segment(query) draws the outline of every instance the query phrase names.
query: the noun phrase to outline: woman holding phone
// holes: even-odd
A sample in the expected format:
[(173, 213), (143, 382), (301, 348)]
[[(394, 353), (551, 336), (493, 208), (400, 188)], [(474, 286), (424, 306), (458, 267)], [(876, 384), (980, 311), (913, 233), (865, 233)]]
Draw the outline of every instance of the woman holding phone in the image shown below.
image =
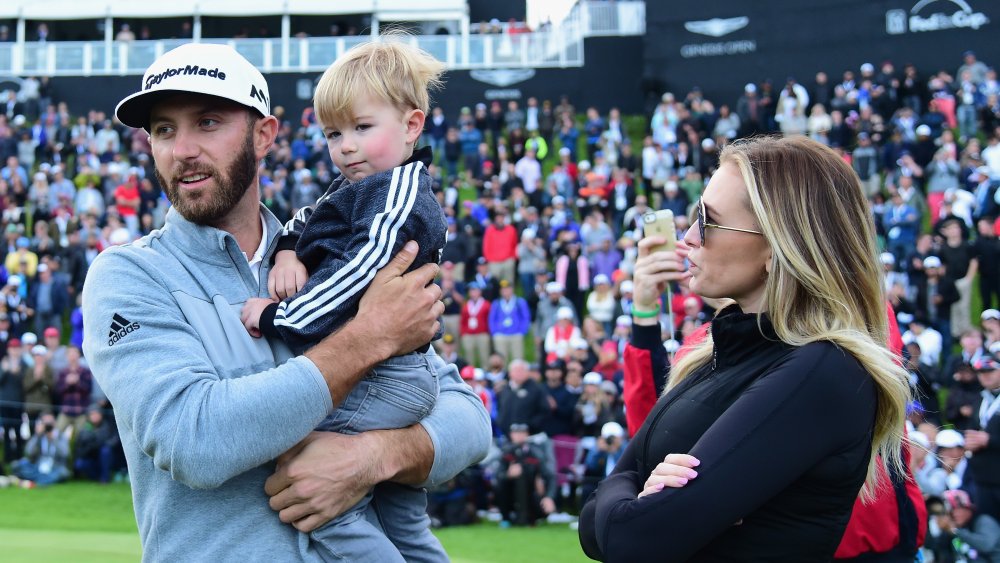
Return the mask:
[(709, 335), (670, 367), (664, 354), (653, 354), (653, 373), (667, 378), (666, 389), (610, 475), (586, 503), (580, 519), (581, 544), (589, 557), (609, 561), (706, 561), (739, 560), (818, 561), (832, 558), (859, 492), (869, 498), (880, 484), (876, 456), (899, 468), (904, 413), (910, 392), (906, 375), (885, 345), (888, 330), (873, 224), (857, 175), (832, 150), (804, 137), (754, 139), (731, 144), (722, 151), (719, 168), (696, 206), (697, 217), (676, 251), (649, 251), (665, 241), (655, 236), (642, 240), (634, 276), (633, 339), (660, 339), (656, 301), (668, 282), (687, 279), (694, 294), (733, 301), (714, 318)]

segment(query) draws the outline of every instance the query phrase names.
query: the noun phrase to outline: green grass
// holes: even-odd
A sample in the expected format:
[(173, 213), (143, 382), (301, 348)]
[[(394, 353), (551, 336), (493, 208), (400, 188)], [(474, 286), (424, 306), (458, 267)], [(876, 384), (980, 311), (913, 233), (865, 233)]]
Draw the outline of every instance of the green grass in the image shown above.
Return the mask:
[[(0, 561), (7, 563), (38, 563), (71, 561), (75, 563), (134, 562), (141, 558), (141, 549), (131, 503), (131, 493), (127, 484), (100, 485), (86, 482), (72, 482), (47, 488), (27, 490), (7, 488), (0, 491)], [(579, 546), (577, 533), (564, 524), (522, 528), (500, 529), (494, 522), (435, 531), (455, 563), (518, 562), (542, 561), (558, 563), (587, 561)]]
[(0, 529), (22, 529), (128, 533), (137, 534), (137, 529), (132, 508), (131, 492), (128, 484), (116, 484), (100, 485), (89, 482), (71, 482), (47, 488), (26, 490), (15, 488), (0, 489), (0, 506), (5, 507), (0, 512)]
[(441, 529), (435, 532), (450, 556), (455, 563), (518, 562), (581, 562), (590, 561), (583, 553), (580, 547), (576, 531), (570, 530), (566, 524), (550, 525), (543, 525), (533, 528), (519, 528), (499, 529), (496, 524), (485, 523), (480, 525)]
[(135, 562), (140, 560), (142, 554), (137, 533), (68, 531), (64, 530), (16, 530), (0, 528), (0, 543), (3, 553), (0, 557), (3, 561), (13, 563), (60, 563), (70, 561), (78, 563), (96, 563)]

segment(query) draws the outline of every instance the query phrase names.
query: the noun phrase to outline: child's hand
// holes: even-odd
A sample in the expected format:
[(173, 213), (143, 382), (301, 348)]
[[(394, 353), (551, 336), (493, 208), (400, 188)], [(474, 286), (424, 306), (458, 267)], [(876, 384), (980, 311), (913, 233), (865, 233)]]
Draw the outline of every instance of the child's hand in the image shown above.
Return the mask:
[(260, 338), (262, 335), (259, 326), (260, 319), (266, 307), (274, 302), (273, 300), (261, 298), (249, 298), (246, 302), (241, 312), (241, 320), (250, 335), (255, 338)]
[(302, 289), (308, 279), (308, 273), (305, 267), (298, 259), (294, 251), (290, 250), (284, 250), (277, 253), (274, 265), (268, 276), (268, 286), (269, 294), (279, 300), (289, 298)]

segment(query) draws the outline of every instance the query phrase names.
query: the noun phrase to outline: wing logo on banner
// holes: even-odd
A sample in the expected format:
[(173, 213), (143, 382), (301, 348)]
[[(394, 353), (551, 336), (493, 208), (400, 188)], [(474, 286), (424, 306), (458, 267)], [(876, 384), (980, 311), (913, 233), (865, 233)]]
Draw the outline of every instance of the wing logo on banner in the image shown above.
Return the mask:
[(699, 21), (690, 21), (684, 23), (685, 29), (691, 32), (714, 37), (720, 37), (732, 33), (745, 27), (749, 24), (749, 17), (743, 16), (730, 18), (714, 18), (709, 20)]
[(470, 74), (473, 79), (503, 88), (529, 79), (535, 76), (535, 69), (497, 69), (495, 70), (472, 70)]

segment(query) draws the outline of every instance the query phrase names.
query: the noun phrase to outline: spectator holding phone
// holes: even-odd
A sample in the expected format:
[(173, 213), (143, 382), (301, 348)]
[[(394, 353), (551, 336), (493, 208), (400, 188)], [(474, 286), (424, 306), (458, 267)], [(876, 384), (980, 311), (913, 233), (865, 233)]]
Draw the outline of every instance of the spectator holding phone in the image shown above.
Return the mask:
[[(669, 374), (666, 390), (614, 469), (585, 505), (580, 522), (581, 542), (588, 556), (608, 560), (681, 560), (717, 558), (803, 560), (830, 558), (836, 550), (859, 492), (871, 499), (879, 485), (880, 459), (903, 474), (901, 448), (905, 407), (909, 400), (908, 378), (885, 344), (889, 334), (872, 218), (857, 175), (834, 151), (806, 138), (760, 138), (727, 145), (720, 157), (720, 166), (697, 205), (697, 218), (677, 252), (648, 252), (663, 239), (642, 240), (636, 266), (633, 341), (659, 339), (657, 299), (669, 282), (689, 278), (692, 291), (705, 297), (733, 299), (713, 321), (709, 335), (672, 367), (661, 356), (652, 373)], [(778, 439), (789, 453), (777, 465), (767, 453)], [(825, 406), (834, 403), (842, 409), (841, 417), (828, 417)]]

